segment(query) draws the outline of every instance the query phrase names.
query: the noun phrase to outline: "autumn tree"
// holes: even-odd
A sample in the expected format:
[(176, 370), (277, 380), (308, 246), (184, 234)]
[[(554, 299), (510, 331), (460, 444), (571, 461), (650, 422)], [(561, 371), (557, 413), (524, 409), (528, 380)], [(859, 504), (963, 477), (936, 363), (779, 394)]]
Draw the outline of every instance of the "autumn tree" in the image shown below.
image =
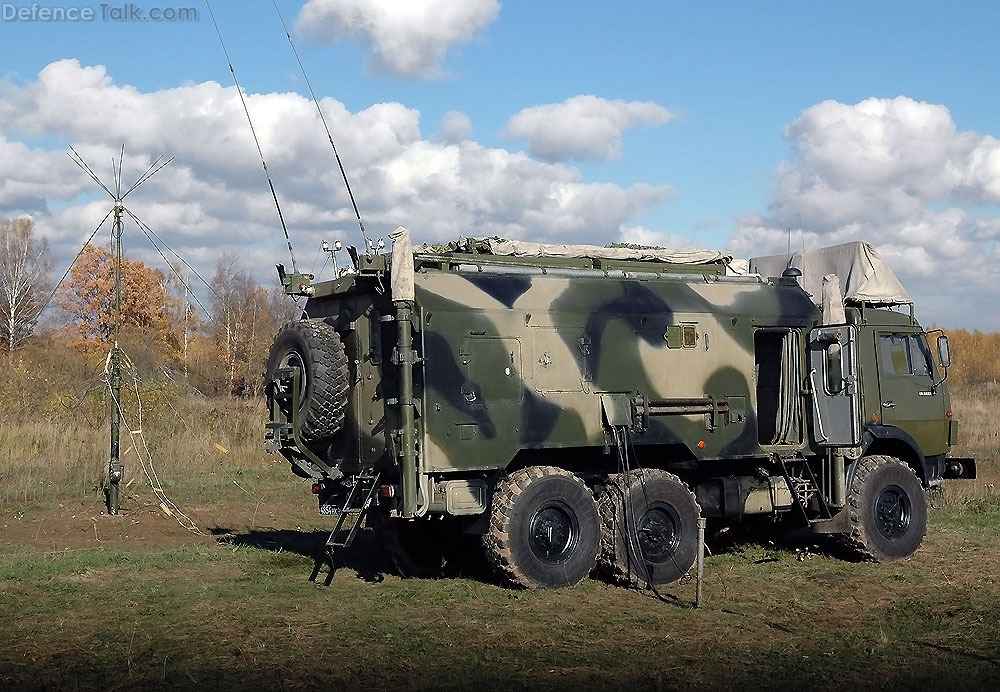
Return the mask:
[[(147, 267), (144, 263), (124, 258), (122, 264), (121, 327), (123, 333), (128, 333), (156, 356), (175, 361), (179, 354), (178, 332), (172, 318), (178, 311), (176, 296), (172, 294), (165, 276), (161, 270)], [(112, 254), (108, 249), (87, 245), (71, 269), (70, 276), (59, 297), (58, 303), (67, 313), (72, 331), (82, 344), (104, 343), (112, 339), (118, 317), (115, 307), (115, 268)]]
[(175, 264), (171, 267), (171, 271), (166, 280), (167, 290), (169, 295), (167, 315), (171, 322), (174, 332), (174, 340), (178, 345), (179, 356), (184, 377), (187, 378), (189, 373), (189, 359), (191, 347), (200, 324), (199, 315), (195, 306), (201, 307), (201, 303), (198, 297), (193, 293), (191, 277), (183, 275), (180, 266)]
[(213, 279), (212, 318), (213, 334), (221, 364), (224, 368), (227, 388), (233, 393), (255, 394), (259, 392), (266, 359), (271, 342), (278, 327), (290, 318), (297, 309), (287, 296), (259, 285), (250, 273), (242, 268), (235, 255), (224, 255), (218, 262)]
[(26, 339), (31, 336), (47, 294), (51, 289), (47, 279), (50, 268), (45, 238), (38, 242), (34, 236), (34, 226), (31, 218), (0, 219), (0, 335), (6, 347), (8, 356), (8, 367), (12, 367), (15, 349)]

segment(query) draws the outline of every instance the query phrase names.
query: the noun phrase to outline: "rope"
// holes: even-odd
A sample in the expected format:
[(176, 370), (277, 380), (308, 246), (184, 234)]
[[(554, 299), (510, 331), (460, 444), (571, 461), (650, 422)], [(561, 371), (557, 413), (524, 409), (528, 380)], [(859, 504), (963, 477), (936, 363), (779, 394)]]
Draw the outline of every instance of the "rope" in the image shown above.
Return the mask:
[(160, 508), (185, 529), (199, 535), (204, 535), (195, 522), (180, 509), (164, 492), (153, 462), (152, 455), (142, 429), (142, 414), (143, 408), (139, 388), (139, 380), (133, 364), (125, 352), (119, 349), (123, 361), (120, 365), (121, 373), (127, 372), (133, 381), (137, 405), (137, 425), (133, 426), (127, 419), (120, 400), (111, 386), (109, 369), (111, 353), (109, 353), (105, 370), (105, 379), (112, 399), (133, 441), (136, 437), (142, 446), (142, 455), (139, 447), (133, 442), (140, 465), (155, 497), (160, 503)]

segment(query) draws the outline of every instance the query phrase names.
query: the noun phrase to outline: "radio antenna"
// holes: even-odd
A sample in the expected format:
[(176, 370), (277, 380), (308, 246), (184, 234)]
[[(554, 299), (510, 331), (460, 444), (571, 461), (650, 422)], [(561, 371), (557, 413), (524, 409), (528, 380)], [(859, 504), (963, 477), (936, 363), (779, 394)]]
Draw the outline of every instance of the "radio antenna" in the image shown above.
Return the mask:
[(319, 102), (294, 43), (277, 4), (276, 0), (272, 0), (275, 10), (301, 71), (327, 135), (332, 148), (341, 173), (366, 246), (366, 253), (371, 255), (374, 251), (374, 246), (368, 236), (364, 225), (343, 164), (330, 129)]
[(297, 273), (296, 262), (289, 235), (271, 177), (267, 167), (260, 143), (251, 118), (248, 107), (240, 86), (230, 57), (225, 45), (219, 25), (212, 10), (210, 2), (206, 0), (207, 6), (219, 39), (242, 104), (248, 119), (249, 124), (272, 195), (290, 255), (293, 273)]

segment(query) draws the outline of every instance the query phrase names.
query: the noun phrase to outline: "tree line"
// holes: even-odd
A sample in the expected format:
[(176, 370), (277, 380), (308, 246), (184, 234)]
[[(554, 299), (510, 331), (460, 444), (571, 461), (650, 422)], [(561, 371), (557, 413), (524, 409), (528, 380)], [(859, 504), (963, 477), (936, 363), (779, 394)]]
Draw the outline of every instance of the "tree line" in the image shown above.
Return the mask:
[[(233, 254), (221, 256), (201, 299), (190, 290), (201, 281), (183, 274), (180, 267), (153, 268), (137, 260), (124, 259), (120, 344), (141, 374), (156, 374), (180, 381), (206, 394), (259, 395), (266, 356), (278, 327), (301, 314), (300, 308), (275, 285), (261, 286)], [(45, 360), (30, 347), (31, 342), (61, 355), (60, 367), (65, 368), (67, 360), (92, 369), (106, 356), (116, 323), (113, 258), (107, 247), (85, 246), (64, 280), (56, 287), (46, 240), (37, 238), (30, 218), (0, 219), (0, 341), (6, 351), (8, 371), (13, 374), (22, 357), (34, 362)], [(950, 338), (953, 364), (949, 371), (950, 382), (958, 386), (979, 386), (1000, 383), (1000, 334), (959, 329), (946, 331)]]
[(155, 268), (125, 256), (122, 266), (121, 313), (116, 312), (114, 259), (109, 248), (85, 245), (66, 276), (56, 288), (46, 240), (37, 238), (31, 218), (0, 219), (0, 337), (6, 351), (8, 371), (14, 374), (19, 363), (45, 360), (37, 348), (58, 350), (66, 359), (78, 361), (79, 367), (99, 366), (109, 350), (120, 318), (120, 345), (139, 374), (161, 376), (182, 382), (206, 394), (257, 395), (261, 391), (264, 366), (272, 338), (281, 324), (298, 316), (302, 310), (276, 286), (261, 286), (235, 255), (222, 255), (207, 286), (178, 266)]

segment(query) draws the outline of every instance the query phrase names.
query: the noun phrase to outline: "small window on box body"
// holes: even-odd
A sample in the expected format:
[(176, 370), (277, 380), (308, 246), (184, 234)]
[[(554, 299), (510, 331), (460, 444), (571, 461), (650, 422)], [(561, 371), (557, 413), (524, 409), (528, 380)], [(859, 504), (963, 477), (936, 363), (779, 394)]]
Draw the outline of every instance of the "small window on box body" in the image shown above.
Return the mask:
[(682, 325), (683, 343), (683, 348), (695, 348), (697, 344), (697, 325), (690, 324)]

